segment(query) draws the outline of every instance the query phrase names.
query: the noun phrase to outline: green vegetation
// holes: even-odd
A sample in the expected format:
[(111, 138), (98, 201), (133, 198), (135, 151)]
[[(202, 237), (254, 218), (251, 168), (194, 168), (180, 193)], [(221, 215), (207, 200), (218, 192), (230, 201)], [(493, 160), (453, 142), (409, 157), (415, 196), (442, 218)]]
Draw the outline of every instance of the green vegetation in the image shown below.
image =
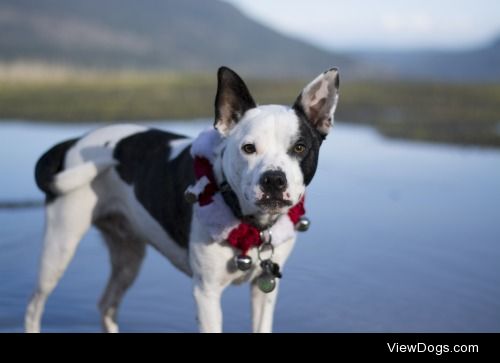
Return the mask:
[[(127, 72), (105, 73), (84, 71), (76, 72), (50, 71), (21, 76), (0, 71), (0, 119), (21, 119), (75, 122), (84, 121), (144, 120), (159, 119), (188, 119), (202, 117), (212, 117), (216, 84), (214, 76), (161, 73)], [(439, 84), (416, 82), (373, 82), (342, 83), (337, 119), (374, 125), (386, 136), (444, 142), (500, 146), (500, 85), (477, 85)], [(291, 104), (304, 84), (303, 80), (249, 80), (248, 85), (258, 102)]]
[(342, 89), (338, 115), (337, 119), (373, 124), (384, 134), (392, 137), (416, 139), (429, 141), (496, 146), (500, 146), (500, 84), (444, 84), (417, 82), (372, 82), (348, 84)]

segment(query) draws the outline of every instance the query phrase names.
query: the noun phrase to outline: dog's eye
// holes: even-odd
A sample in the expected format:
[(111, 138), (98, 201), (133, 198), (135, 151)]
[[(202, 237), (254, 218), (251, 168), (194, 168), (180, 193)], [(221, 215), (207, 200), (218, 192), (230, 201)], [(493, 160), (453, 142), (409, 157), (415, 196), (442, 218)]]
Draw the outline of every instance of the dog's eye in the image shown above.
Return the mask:
[(299, 143), (294, 146), (294, 152), (298, 154), (300, 154), (304, 152), (306, 148), (304, 144)]
[(242, 150), (247, 154), (252, 154), (256, 152), (256, 148), (254, 144), (246, 144), (242, 146)]

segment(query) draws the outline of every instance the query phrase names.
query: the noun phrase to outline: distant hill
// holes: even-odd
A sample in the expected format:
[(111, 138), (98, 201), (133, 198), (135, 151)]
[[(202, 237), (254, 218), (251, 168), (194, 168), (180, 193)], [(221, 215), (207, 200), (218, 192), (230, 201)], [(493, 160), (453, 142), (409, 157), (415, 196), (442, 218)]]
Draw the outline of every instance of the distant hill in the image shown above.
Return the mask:
[(333, 53), (279, 33), (247, 17), (231, 4), (216, 0), (0, 0), (0, 62), (22, 61), (62, 64), (72, 66), (112, 69), (123, 68), (175, 70), (190, 72), (213, 72), (221, 65), (229, 65), (245, 75), (282, 78), (309, 78), (332, 66), (340, 66), (344, 82), (356, 79), (386, 79), (405, 80), (409, 79), (462, 82), (500, 82), (500, 38), (488, 47), (467, 51), (364, 52), (346, 53)]
[(491, 44), (483, 48), (464, 51), (425, 51), (403, 52), (363, 52), (350, 54), (351, 57), (366, 64), (370, 64), (384, 75), (390, 78), (430, 79), (441, 81), (466, 82), (500, 82), (500, 37)]
[(335, 65), (347, 70), (355, 63), (345, 56), (327, 52), (301, 41), (284, 36), (246, 17), (237, 9), (228, 3), (212, 0), (0, 0), (0, 61), (25, 60), (104, 68), (130, 67), (142, 69), (170, 69), (194, 72), (213, 71), (222, 64), (234, 67), (243, 73), (262, 76), (295, 77), (310, 76)]

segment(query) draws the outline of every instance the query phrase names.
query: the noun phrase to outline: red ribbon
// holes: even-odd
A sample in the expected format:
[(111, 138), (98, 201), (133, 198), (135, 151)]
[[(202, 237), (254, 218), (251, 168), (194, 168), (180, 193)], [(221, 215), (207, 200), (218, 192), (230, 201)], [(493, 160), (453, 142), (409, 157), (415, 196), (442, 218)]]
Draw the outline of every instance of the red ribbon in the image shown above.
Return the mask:
[(212, 203), (213, 199), (212, 198), (214, 194), (218, 191), (218, 189), (213, 170), (212, 166), (209, 160), (205, 158), (196, 156), (194, 160), (194, 168), (196, 180), (200, 180), (203, 176), (207, 177), (210, 182), (211, 183), (207, 184), (203, 191), (198, 198), (199, 205), (202, 206)]

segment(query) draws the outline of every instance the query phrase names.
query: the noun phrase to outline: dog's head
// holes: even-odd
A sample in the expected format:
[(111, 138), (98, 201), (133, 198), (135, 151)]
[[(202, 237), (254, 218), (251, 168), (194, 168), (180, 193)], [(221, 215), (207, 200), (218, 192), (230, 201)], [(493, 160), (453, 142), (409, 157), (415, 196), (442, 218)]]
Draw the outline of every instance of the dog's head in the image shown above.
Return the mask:
[(337, 69), (333, 68), (319, 75), (302, 90), (292, 107), (273, 105), (257, 106), (254, 100), (242, 79), (234, 71), (222, 66), (218, 72), (218, 86), (215, 104), (215, 127), (224, 138), (218, 163), (218, 177), (226, 180), (236, 194), (243, 215), (249, 215), (263, 218), (286, 213), (290, 207), (298, 203), (304, 194), (306, 186), (310, 183), (316, 171), (320, 146), (333, 124), (333, 115), (337, 104), (339, 85), (339, 74)]

